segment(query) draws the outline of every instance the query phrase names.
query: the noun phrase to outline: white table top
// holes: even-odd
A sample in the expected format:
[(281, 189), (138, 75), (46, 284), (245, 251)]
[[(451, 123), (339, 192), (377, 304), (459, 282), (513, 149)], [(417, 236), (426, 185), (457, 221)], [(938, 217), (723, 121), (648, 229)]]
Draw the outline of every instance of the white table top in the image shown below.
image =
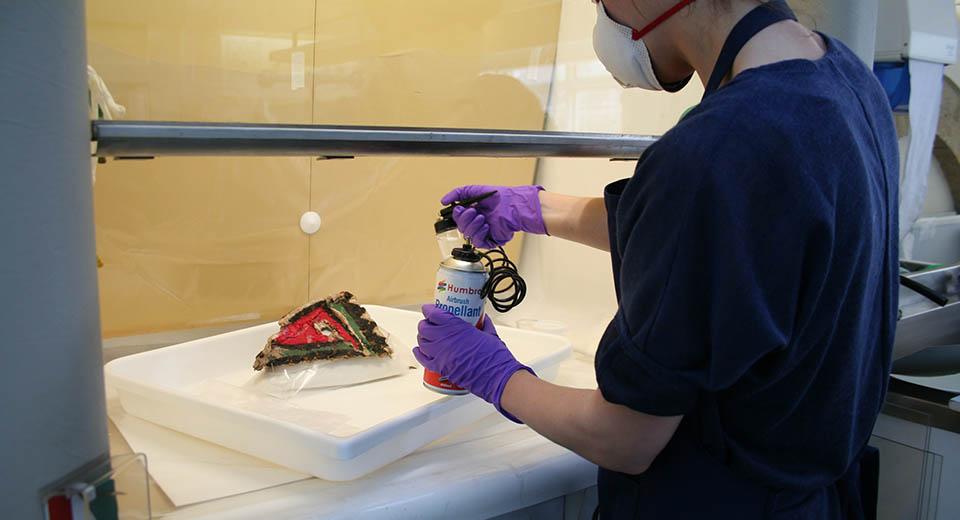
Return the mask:
[[(515, 425), (497, 415), (480, 422), (469, 432), (440, 440), (366, 477), (351, 482), (335, 482), (311, 479), (245, 494), (182, 507), (162, 516), (171, 519), (270, 519), (449, 518), (487, 518), (530, 506), (593, 486), (596, 478), (596, 467), (575, 454), (547, 440), (525, 426)], [(589, 389), (596, 386), (591, 358), (576, 353), (574, 358), (564, 362), (557, 383)]]

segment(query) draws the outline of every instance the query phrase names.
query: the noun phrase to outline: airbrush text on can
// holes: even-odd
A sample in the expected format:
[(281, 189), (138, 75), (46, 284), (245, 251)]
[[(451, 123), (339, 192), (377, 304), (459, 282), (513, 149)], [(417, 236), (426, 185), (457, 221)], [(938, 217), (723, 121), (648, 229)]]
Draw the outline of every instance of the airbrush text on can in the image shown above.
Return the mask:
[[(481, 294), (488, 277), (487, 272), (474, 250), (458, 248), (451, 257), (441, 262), (436, 278), (435, 305), (439, 308), (445, 310), (482, 329), (484, 315), (484, 299)], [(462, 395), (470, 392), (454, 384), (438, 373), (425, 369), (423, 379), (424, 386), (437, 392), (450, 395)]]

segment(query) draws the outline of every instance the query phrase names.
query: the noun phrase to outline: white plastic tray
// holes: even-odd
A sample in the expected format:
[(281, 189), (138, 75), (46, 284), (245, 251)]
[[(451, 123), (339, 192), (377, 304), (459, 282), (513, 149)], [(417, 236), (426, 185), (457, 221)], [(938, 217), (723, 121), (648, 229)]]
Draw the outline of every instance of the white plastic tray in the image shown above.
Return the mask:
[[(271, 334), (278, 330), (277, 324), (271, 323), (113, 360), (104, 367), (108, 384), (117, 390), (123, 408), (131, 415), (297, 470), (329, 480), (353, 480), (397, 460), (423, 446), (496, 411), (492, 406), (473, 396), (442, 396), (421, 386), (422, 370), (412, 370), (405, 375), (350, 387), (304, 391), (286, 400), (227, 383), (243, 370), (252, 373), (252, 360)], [(503, 327), (497, 330), (516, 357), (546, 379), (555, 377), (559, 363), (570, 355), (571, 344), (563, 337)], [(421, 317), (419, 313), (377, 306), (366, 305), (375, 322), (408, 345), (416, 345), (416, 327)]]

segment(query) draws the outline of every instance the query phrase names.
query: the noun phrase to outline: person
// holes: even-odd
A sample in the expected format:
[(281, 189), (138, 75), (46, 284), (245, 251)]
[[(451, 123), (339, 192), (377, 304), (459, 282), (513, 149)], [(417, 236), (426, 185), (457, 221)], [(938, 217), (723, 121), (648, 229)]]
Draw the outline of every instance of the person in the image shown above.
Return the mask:
[(632, 177), (606, 186), (603, 198), (579, 198), (544, 191), (540, 186), (464, 186), (443, 197), (444, 205), (493, 189), (497, 194), (471, 207), (458, 207), (453, 214), (460, 230), (482, 249), (507, 243), (516, 232), (547, 234), (610, 251), (619, 308), (600, 340), (595, 360), (597, 391), (566, 388), (543, 381), (514, 358), (488, 319), (481, 330), (431, 305), (424, 306), (415, 355), (422, 364), (493, 404), (501, 412), (598, 465), (599, 518), (817, 518), (866, 518), (876, 516), (877, 452), (867, 445), (887, 388), (897, 308), (897, 196), (899, 161), (894, 123), (886, 96), (868, 68), (840, 41), (801, 26), (784, 1), (720, 0), (602, 0), (593, 40), (599, 59), (623, 86), (677, 92), (696, 73), (705, 86), (703, 101), (643, 153)]

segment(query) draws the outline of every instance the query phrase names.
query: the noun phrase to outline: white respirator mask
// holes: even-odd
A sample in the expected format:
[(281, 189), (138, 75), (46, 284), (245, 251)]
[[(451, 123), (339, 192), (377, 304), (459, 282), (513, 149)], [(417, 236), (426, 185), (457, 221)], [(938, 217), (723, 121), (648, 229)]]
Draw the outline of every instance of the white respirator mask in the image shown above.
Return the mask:
[(695, 0), (683, 0), (641, 30), (635, 30), (620, 24), (609, 17), (601, 1), (597, 0), (597, 20), (593, 34), (593, 45), (599, 60), (618, 83), (625, 88), (640, 88), (646, 90), (676, 92), (682, 89), (691, 79), (692, 75), (680, 81), (669, 84), (661, 84), (655, 73), (649, 51), (642, 39), (643, 36), (694, 1)]

